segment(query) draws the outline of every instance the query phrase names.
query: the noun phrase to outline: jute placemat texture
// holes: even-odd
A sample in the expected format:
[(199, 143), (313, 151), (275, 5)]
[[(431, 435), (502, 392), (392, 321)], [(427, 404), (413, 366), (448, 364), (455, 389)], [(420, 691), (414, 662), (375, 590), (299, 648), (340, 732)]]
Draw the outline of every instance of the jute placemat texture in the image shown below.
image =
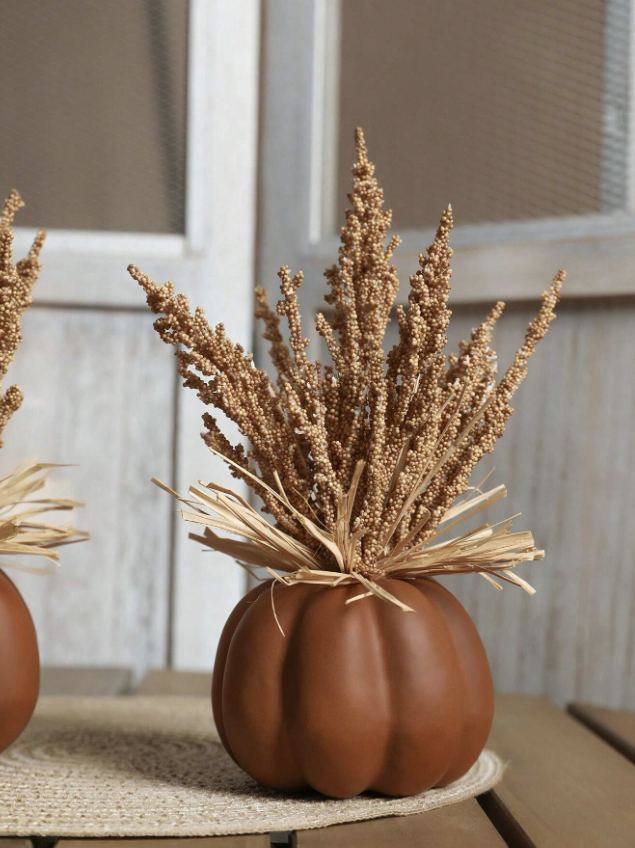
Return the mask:
[(368, 794), (345, 800), (329, 800), (315, 793), (285, 794), (264, 788), (242, 772), (224, 752), (213, 725), (210, 701), (206, 698), (173, 696), (121, 698), (43, 697), (26, 732), (0, 759), (0, 835), (85, 837), (204, 836), (306, 829), (391, 815), (407, 815), (454, 803), (484, 792), (500, 781), (504, 765), (493, 752), (485, 750), (469, 774), (449, 787), (406, 798), (389, 798)]

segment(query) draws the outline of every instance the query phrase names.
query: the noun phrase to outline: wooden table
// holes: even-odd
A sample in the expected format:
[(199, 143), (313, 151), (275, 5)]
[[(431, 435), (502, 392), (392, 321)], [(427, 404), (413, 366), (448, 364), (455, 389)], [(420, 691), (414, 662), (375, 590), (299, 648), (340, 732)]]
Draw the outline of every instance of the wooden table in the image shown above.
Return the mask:
[[(498, 695), (495, 723), (488, 744), (509, 763), (503, 782), (483, 796), (450, 807), (413, 816), (388, 818), (294, 833), (184, 839), (60, 839), (57, 848), (262, 848), (272, 845), (289, 845), (298, 848), (369, 848), (429, 846), (433, 848), (569, 848), (633, 848), (635, 844), (635, 714), (579, 704), (570, 705), (568, 714), (542, 699), (516, 695)], [(122, 669), (48, 669), (43, 676), (42, 694), (132, 695), (132, 677)], [(142, 695), (191, 694), (209, 695), (210, 675), (188, 672), (150, 671), (136, 691)], [(32, 848), (30, 840), (0, 839), (0, 848)], [(50, 848), (55, 842), (53, 833), (50, 839), (36, 839), (34, 848)]]

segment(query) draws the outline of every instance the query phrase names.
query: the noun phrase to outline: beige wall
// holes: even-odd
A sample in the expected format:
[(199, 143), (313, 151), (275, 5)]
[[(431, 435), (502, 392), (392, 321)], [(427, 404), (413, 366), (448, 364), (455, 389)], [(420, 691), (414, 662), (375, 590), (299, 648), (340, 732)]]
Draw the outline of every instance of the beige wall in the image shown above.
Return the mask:
[(340, 222), (353, 158), (353, 128), (362, 125), (398, 228), (418, 229), (435, 225), (443, 208), (451, 201), (460, 224), (511, 220), (599, 211), (604, 20), (604, 0), (479, 0), (446, 0), (434, 3), (425, 0), (344, 0), (342, 8), (338, 218)]

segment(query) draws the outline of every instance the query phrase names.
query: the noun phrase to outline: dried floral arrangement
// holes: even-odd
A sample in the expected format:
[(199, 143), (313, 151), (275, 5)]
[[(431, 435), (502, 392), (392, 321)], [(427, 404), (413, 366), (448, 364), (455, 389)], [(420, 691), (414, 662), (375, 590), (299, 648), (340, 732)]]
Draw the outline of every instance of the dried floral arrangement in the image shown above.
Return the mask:
[[(500, 590), (498, 579), (534, 590), (512, 570), (518, 563), (542, 558), (530, 532), (511, 532), (512, 518), (495, 525), (484, 524), (453, 537), (446, 534), (507, 494), (503, 484), (488, 490), (468, 484), (477, 462), (494, 448), (513, 410), (509, 402), (527, 373), (527, 363), (552, 320), (566, 272), (558, 271), (510, 366), (499, 381), (491, 338), (505, 305), (499, 301), (456, 353), (445, 356), (449, 320), (451, 207), (444, 212), (434, 240), (411, 277), (407, 306), (395, 307), (400, 340), (386, 356), (383, 342), (400, 284), (391, 258), (401, 239), (389, 235), (391, 221), (361, 132), (358, 128), (352, 190), (337, 263), (326, 271), (328, 314), (318, 314), (314, 322), (330, 353), (331, 364), (308, 360), (297, 295), (304, 276), (284, 266), (279, 271), (281, 298), (272, 311), (263, 288), (256, 289), (256, 317), (263, 321), (277, 380), (255, 365), (252, 355), (226, 337), (223, 323), (210, 327), (201, 308), (192, 312), (185, 294), (175, 294), (173, 282), (157, 285), (132, 264), (128, 271), (145, 291), (150, 309), (159, 316), (154, 325), (163, 341), (177, 347), (178, 372), (204, 403), (221, 410), (249, 441), (249, 449), (229, 443), (212, 414), (204, 413), (204, 442), (231, 466), (232, 473), (259, 494), (273, 525), (238, 494), (213, 482), (191, 487), (182, 515), (205, 529), (191, 538), (233, 557), (248, 569), (258, 565), (287, 586), (299, 581), (337, 585), (358, 580), (363, 590), (350, 600), (376, 595), (405, 608), (390, 592), (389, 578), (411, 579), (427, 575), (478, 572)], [(280, 325), (283, 317), (288, 325), (288, 344)], [(216, 529), (241, 539), (219, 537)]]
[[(48, 473), (57, 465), (30, 460), (18, 466), (0, 480), (0, 566), (39, 573), (46, 572), (48, 568), (33, 567), (4, 558), (10, 556), (37, 556), (57, 565), (60, 557), (57, 547), (88, 538), (88, 534), (71, 527), (61, 527), (39, 521), (36, 516), (53, 511), (65, 511), (84, 504), (69, 499), (32, 498), (34, 494), (44, 488)], [(21, 316), (32, 302), (32, 289), (41, 272), (40, 252), (47, 234), (42, 230), (38, 231), (27, 256), (14, 264), (12, 247), (14, 235), (12, 226), (16, 212), (25, 205), (18, 192), (13, 190), (5, 202), (0, 219), (0, 381), (3, 379), (21, 341)], [(0, 395), (0, 437), (12, 415), (22, 405), (23, 397), (20, 387), (13, 385)]]

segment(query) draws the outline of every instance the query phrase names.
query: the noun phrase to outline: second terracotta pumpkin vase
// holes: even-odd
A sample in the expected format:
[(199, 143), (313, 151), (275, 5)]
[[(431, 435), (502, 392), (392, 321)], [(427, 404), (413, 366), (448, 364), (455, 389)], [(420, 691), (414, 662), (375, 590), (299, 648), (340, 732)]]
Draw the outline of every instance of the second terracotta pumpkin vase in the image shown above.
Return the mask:
[[(362, 132), (357, 130), (352, 190), (336, 264), (326, 270), (326, 310), (315, 315), (315, 332), (329, 361), (310, 360), (299, 308), (303, 275), (284, 266), (279, 271), (281, 297), (273, 310), (264, 287), (256, 289), (256, 317), (263, 321), (272, 365), (270, 371), (255, 366), (252, 355), (226, 337), (224, 325), (210, 326), (202, 309), (193, 309), (171, 282), (159, 286), (133, 265), (128, 270), (145, 291), (161, 339), (177, 348), (178, 372), (204, 403), (217, 408), (237, 426), (245, 440), (232, 445), (211, 413), (203, 414), (205, 443), (262, 502), (261, 510), (239, 493), (213, 482), (191, 486), (181, 514), (201, 529), (190, 537), (210, 549), (229, 555), (260, 580), (263, 570), (274, 580), (255, 589), (233, 610), (221, 637), (213, 679), (213, 711), (222, 743), (238, 764), (261, 783), (287, 792), (310, 788), (341, 799), (368, 790), (393, 795), (411, 795), (458, 780), (476, 762), (485, 744), (493, 717), (492, 678), (483, 646), (468, 613), (434, 577), (456, 575), (455, 580), (482, 577), (499, 589), (509, 583), (534, 593), (515, 567), (545, 556), (528, 531), (512, 531), (512, 520), (459, 526), (505, 496), (503, 484), (488, 489), (472, 475), (479, 460), (491, 452), (513, 411), (510, 401), (527, 373), (527, 363), (553, 320), (565, 274), (558, 271), (510, 366), (500, 378), (491, 336), (505, 305), (499, 301), (454, 353), (446, 353), (449, 311), (452, 208), (444, 210), (434, 240), (409, 278), (409, 292), (401, 297), (393, 254), (398, 245)], [(386, 329), (394, 314), (398, 325), (398, 341), (387, 351)]]
[[(79, 505), (68, 499), (42, 498), (36, 494), (44, 488), (47, 476), (54, 464), (28, 460), (0, 478), (0, 753), (13, 743), (26, 726), (34, 710), (38, 698), (40, 669), (36, 632), (28, 609), (19, 591), (2, 569), (15, 565), (14, 560), (28, 554), (38, 563), (58, 562), (60, 557), (55, 544), (67, 544), (88, 536), (72, 527), (58, 527), (47, 521), (43, 523), (39, 516), (54, 510), (69, 510)], [(0, 289), (2, 306), (0, 310), (0, 382), (2, 381), (21, 341), (21, 317), (32, 301), (31, 291), (41, 269), (39, 255), (45, 239), (44, 230), (38, 232), (27, 256), (14, 264), (12, 249), (14, 215), (24, 204), (18, 192), (13, 189), (0, 212)], [(12, 414), (19, 409), (23, 398), (21, 389), (14, 385), (0, 392), (0, 438)], [(36, 572), (46, 571), (46, 567), (30, 564), (29, 569)]]
[(36, 633), (30, 613), (20, 593), (8, 576), (0, 569), (0, 753), (15, 741), (27, 725), (36, 706), (39, 691), (40, 673), (39, 654)]
[(347, 798), (369, 789), (389, 795), (408, 795), (451, 783), (467, 772), (481, 753), (490, 729), (494, 707), (492, 678), (482, 642), (468, 614), (450, 592), (429, 578), (408, 582), (391, 580), (390, 591), (415, 611), (409, 614), (377, 598), (350, 605), (344, 603), (358, 592), (355, 587), (298, 586), (276, 591), (276, 610), (283, 637), (271, 611), (271, 582), (253, 589), (235, 608), (222, 632), (214, 672), (212, 694), (215, 722), (224, 747), (239, 765), (259, 782), (276, 789), (294, 791), (311, 788), (331, 797)]

